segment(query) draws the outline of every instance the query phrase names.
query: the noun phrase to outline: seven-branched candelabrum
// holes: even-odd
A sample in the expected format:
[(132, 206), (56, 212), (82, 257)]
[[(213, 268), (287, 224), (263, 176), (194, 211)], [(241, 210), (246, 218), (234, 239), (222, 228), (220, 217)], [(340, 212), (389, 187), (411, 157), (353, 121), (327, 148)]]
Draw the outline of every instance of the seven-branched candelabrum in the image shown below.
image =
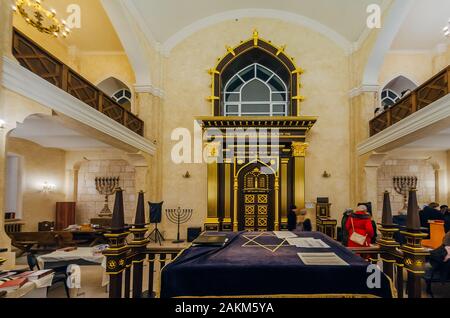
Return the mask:
[(108, 198), (109, 196), (114, 194), (119, 185), (119, 177), (96, 177), (95, 180), (96, 189), (99, 193), (100, 194), (105, 196), (105, 203), (103, 208), (99, 215), (101, 217), (109, 217), (113, 214), (109, 208), (108, 203)]
[(403, 198), (404, 202), (403, 207), (400, 212), (406, 213), (408, 204), (407, 201), (408, 192), (412, 189), (416, 189), (417, 187), (418, 178), (415, 176), (396, 176), (394, 177), (393, 178), (393, 184), (395, 191), (399, 194), (403, 196)]

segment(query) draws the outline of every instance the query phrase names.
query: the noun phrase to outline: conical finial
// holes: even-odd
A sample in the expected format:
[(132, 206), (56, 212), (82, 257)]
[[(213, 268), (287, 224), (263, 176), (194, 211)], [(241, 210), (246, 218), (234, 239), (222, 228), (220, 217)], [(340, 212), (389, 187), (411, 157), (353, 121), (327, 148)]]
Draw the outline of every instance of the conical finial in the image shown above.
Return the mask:
[(419, 211), (417, 199), (417, 190), (412, 188), (409, 192), (408, 204), (407, 215), (407, 228), (408, 230), (419, 231), (420, 229), (420, 224)]
[(390, 196), (388, 191), (385, 191), (384, 194), (383, 201), (382, 220), (382, 226), (392, 226), (393, 224), (392, 211), (391, 207)]
[(145, 215), (144, 196), (144, 192), (142, 191), (140, 191), (138, 197), (138, 201), (136, 211), (135, 220), (135, 224), (138, 225), (145, 225)]
[(119, 229), (123, 229), (125, 225), (124, 218), (124, 213), (123, 194), (123, 190), (119, 187), (116, 191), (115, 196), (115, 200), (112, 218), (112, 228), (117, 230)]

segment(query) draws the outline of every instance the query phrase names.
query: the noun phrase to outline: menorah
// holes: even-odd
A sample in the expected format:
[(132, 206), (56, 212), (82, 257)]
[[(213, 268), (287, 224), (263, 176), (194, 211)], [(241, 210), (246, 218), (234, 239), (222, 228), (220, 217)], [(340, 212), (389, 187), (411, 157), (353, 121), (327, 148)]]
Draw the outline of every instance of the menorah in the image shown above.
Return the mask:
[(167, 217), (172, 223), (177, 224), (177, 239), (172, 243), (181, 243), (185, 241), (180, 239), (180, 225), (188, 222), (191, 218), (193, 213), (193, 209), (181, 209), (181, 207), (176, 208), (178, 209), (165, 209)]
[(407, 198), (408, 194), (411, 189), (416, 189), (417, 187), (418, 178), (415, 176), (397, 176), (393, 177), (393, 182), (394, 190), (399, 194), (403, 196), (404, 203), (403, 207), (400, 212), (402, 212), (406, 213), (408, 204), (407, 202)]
[(96, 177), (95, 180), (96, 189), (99, 193), (100, 194), (105, 196), (105, 203), (103, 208), (99, 215), (101, 217), (108, 217), (112, 216), (112, 212), (109, 208), (108, 201), (109, 196), (115, 194), (116, 190), (119, 185), (119, 177)]

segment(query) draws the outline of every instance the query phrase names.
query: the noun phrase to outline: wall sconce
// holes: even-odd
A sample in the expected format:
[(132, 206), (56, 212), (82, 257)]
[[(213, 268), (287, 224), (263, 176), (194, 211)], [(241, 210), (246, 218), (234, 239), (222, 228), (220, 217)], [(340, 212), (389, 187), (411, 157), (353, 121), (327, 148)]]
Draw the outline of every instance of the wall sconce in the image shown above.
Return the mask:
[(48, 193), (52, 192), (56, 189), (56, 185), (46, 182), (45, 181), (42, 187), (42, 192), (44, 193)]
[(5, 127), (6, 122), (2, 119), (0, 119), (0, 129), (4, 129)]
[(324, 171), (324, 173), (322, 175), (323, 178), (330, 178), (331, 176), (331, 174), (326, 171)]
[(191, 177), (191, 175), (188, 170), (182, 177), (186, 179), (192, 178)]

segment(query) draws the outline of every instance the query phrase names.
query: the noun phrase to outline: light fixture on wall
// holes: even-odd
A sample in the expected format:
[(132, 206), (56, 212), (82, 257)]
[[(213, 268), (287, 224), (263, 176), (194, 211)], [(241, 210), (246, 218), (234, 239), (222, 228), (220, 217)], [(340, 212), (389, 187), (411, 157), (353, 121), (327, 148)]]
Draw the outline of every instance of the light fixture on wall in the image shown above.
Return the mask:
[(449, 39), (450, 35), (450, 19), (449, 19), (447, 24), (448, 25), (444, 27), (443, 30), (445, 37), (448, 37)]
[(183, 176), (183, 178), (187, 179), (191, 178), (191, 175), (189, 171), (187, 171)]
[(56, 185), (51, 183), (45, 182), (44, 181), (42, 188), (42, 192), (44, 193), (48, 193), (52, 192), (56, 189)]
[(59, 20), (56, 16), (56, 10), (52, 9), (49, 10), (43, 7), (41, 3), (44, 0), (16, 0), (16, 4), (12, 6), (12, 10), (20, 14), (25, 20), (29, 24), (38, 30), (38, 31), (58, 37), (58, 36), (67, 37), (71, 30), (67, 27), (65, 20)]
[(331, 176), (331, 174), (329, 172), (325, 171), (324, 171), (322, 175), (323, 178), (330, 178)]
[(4, 129), (5, 127), (6, 122), (2, 119), (0, 119), (0, 129)]

